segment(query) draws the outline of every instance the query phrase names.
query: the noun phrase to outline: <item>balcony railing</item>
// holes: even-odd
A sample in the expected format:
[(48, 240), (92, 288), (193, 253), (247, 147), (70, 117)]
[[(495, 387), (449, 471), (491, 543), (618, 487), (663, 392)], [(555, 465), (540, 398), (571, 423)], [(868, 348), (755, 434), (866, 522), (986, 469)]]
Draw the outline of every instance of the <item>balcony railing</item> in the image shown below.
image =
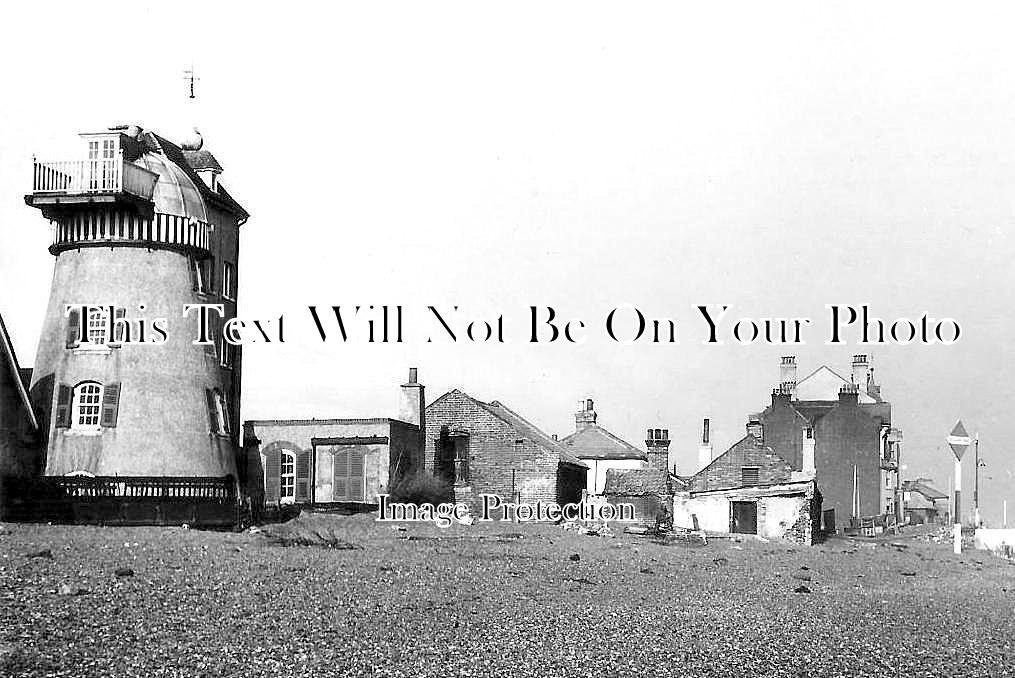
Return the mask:
[(211, 249), (212, 224), (192, 218), (155, 212), (151, 219), (126, 210), (103, 210), (99, 211), (77, 211), (55, 223), (53, 242), (50, 248), (50, 253), (84, 247), (124, 245), (187, 251), (203, 256)]
[(126, 193), (151, 201), (158, 177), (156, 173), (128, 162), (119, 157), (108, 159), (57, 161), (33, 161), (33, 194), (80, 195), (110, 193)]

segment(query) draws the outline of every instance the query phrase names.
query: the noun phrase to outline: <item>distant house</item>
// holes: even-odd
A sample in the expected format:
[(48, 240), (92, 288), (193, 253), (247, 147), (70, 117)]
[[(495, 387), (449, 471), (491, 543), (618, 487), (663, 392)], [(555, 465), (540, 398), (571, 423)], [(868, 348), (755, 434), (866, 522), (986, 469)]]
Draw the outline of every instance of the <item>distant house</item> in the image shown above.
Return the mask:
[(580, 501), (585, 487), (588, 467), (565, 446), (553, 439), (519, 414), (498, 401), (483, 402), (455, 388), (427, 406), (425, 418), (425, 466), (435, 474), (448, 480), (453, 486), (455, 501), (469, 503), (477, 512), (481, 504), (480, 494), (495, 494), (503, 501), (534, 503), (538, 501), (562, 504)]
[(919, 478), (915, 480), (903, 481), (902, 488), (906, 519), (913, 524), (934, 524), (945, 518), (949, 510), (949, 496), (932, 487), (930, 478)]
[(255, 513), (296, 504), (316, 505), (375, 504), (380, 493), (386, 493), (398, 475), (410, 472), (422, 463), (422, 426), (424, 387), (416, 381), (416, 369), (411, 369), (409, 382), (401, 386), (400, 419), (382, 418), (287, 419), (255, 420), (244, 422), (244, 446), (246, 462), (246, 485)]
[(821, 498), (811, 474), (794, 470), (794, 466), (762, 441), (760, 421), (755, 417), (748, 422), (747, 435), (688, 479), (686, 491), (677, 493), (674, 499), (673, 526), (719, 533), (746, 534), (810, 544), (814, 542), (820, 517)]
[[(576, 422), (576, 431), (560, 441), (573, 455), (588, 466), (586, 488), (588, 494), (595, 495), (601, 494), (605, 487), (607, 472), (612, 469), (626, 470), (646, 468), (647, 454), (597, 424), (597, 416), (592, 398), (579, 402), (579, 409), (575, 416)], [(668, 441), (668, 431), (660, 429), (657, 433), (661, 440), (664, 436)], [(650, 430), (650, 439), (656, 435), (656, 430)]]
[(40, 453), (38, 420), (29, 398), (28, 385), (31, 379), (31, 369), (24, 369), (19, 366), (11, 341), (2, 317), (0, 315), (0, 476), (31, 476), (40, 474), (44, 461)]
[(859, 354), (853, 357), (852, 370), (848, 379), (823, 364), (798, 383), (795, 356), (782, 357), (780, 383), (772, 392), (770, 405), (757, 416), (761, 426), (761, 439), (787, 461), (794, 470), (805, 471), (805, 464), (811, 464), (823, 498), (823, 523), (828, 530), (850, 524), (850, 520), (866, 516), (897, 515), (899, 509), (898, 492), (898, 463), (902, 432), (892, 426), (892, 405), (882, 397), (869, 356)]

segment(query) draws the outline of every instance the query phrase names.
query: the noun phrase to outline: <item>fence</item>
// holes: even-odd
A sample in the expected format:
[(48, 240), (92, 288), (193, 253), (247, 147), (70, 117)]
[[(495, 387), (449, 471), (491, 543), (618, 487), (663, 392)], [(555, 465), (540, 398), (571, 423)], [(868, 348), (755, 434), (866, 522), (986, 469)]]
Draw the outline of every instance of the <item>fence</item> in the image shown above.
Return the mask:
[(6, 521), (110, 525), (187, 525), (209, 527), (232, 527), (240, 522), (241, 516), (234, 479), (230, 477), (131, 477), (48, 476), (33, 478), (0, 478), (0, 516)]

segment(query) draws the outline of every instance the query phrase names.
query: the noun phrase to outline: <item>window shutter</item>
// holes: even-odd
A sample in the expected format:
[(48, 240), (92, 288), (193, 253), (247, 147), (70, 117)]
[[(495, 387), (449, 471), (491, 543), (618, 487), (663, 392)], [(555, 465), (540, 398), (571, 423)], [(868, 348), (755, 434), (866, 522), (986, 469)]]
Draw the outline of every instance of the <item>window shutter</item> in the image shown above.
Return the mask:
[(281, 459), (281, 453), (280, 449), (276, 448), (265, 452), (264, 473), (264, 495), (266, 504), (275, 504), (279, 503), (280, 487)]
[(219, 394), (222, 403), (223, 421), (226, 434), (231, 434), (231, 420), (229, 403), (224, 394)]
[(349, 453), (345, 450), (334, 455), (334, 480), (333, 499), (336, 501), (348, 500), (348, 492), (347, 481), (349, 462)]
[(116, 427), (117, 423), (118, 407), (121, 385), (118, 383), (109, 384), (104, 387), (101, 405), (101, 416), (100, 425), (103, 427)]
[(113, 327), (114, 343), (121, 344), (124, 340), (124, 330), (125, 322), (116, 322), (123, 320), (125, 317), (126, 308), (116, 307), (113, 322), (114, 323)]
[(71, 348), (75, 347), (79, 344), (80, 324), (80, 309), (74, 308), (69, 312), (66, 341), (66, 347)]
[(210, 429), (212, 433), (219, 433), (217, 412), (216, 407), (216, 393), (211, 389), (206, 389), (206, 396), (209, 419)]
[(58, 395), (55, 416), (55, 426), (58, 428), (67, 428), (70, 424), (70, 412), (71, 390), (69, 386), (62, 384), (58, 385)]
[(310, 454), (307, 450), (296, 455), (295, 464), (295, 497), (296, 501), (307, 501), (309, 498)]
[(188, 255), (188, 263), (190, 271), (190, 275), (193, 291), (200, 291), (199, 276), (200, 278), (199, 269), (199, 261), (192, 255)]
[(360, 451), (350, 453), (349, 485), (348, 489), (349, 499), (356, 501), (362, 501), (364, 497), (363, 477), (364, 473), (364, 453)]

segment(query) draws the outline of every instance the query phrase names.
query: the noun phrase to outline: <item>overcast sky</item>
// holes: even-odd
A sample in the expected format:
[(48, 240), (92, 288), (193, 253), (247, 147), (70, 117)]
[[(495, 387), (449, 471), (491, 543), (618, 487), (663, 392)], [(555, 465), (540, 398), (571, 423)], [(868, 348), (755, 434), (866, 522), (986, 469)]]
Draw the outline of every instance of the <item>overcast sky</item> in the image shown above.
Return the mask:
[[(779, 355), (797, 354), (802, 376), (824, 362), (846, 375), (853, 352), (871, 352), (896, 424), (904, 430), (905, 476), (928, 475), (945, 491), (952, 462), (943, 440), (960, 416), (981, 439), (985, 517), (999, 522), (1001, 499), (1015, 497), (1008, 441), (1015, 439), (1012, 331), (1015, 182), (1015, 46), (1001, 14), (920, 3), (794, 4), (691, 6), (572, 3), (289, 3), (225, 8), (216, 4), (128, 2), (98, 10), (96, 3), (18, 3), (4, 10), (0, 58), (0, 305), (22, 364), (32, 365), (52, 273), (47, 222), (21, 198), (30, 188), (31, 157), (74, 157), (79, 133), (130, 121), (177, 139), (195, 123), (225, 170), (222, 181), (253, 216), (243, 228), (239, 280), (241, 317), (287, 317), (287, 342), (246, 347), (242, 417), (390, 416), (409, 366), (418, 366), (430, 400), (452, 388), (504, 402), (551, 433), (569, 434), (577, 400), (594, 397), (602, 425), (641, 447), (646, 427), (669, 427), (681, 473), (692, 471), (701, 417), (710, 416), (721, 447), (741, 438), (747, 413), (763, 409), (777, 380)], [(825, 345), (829, 303), (868, 304), (877, 318), (953, 317), (964, 331), (958, 344), (872, 348)], [(405, 344), (320, 343), (305, 307), (386, 304), (406, 307)], [(815, 320), (804, 346), (705, 346), (695, 304), (730, 304), (728, 319), (806, 316)], [(677, 321), (679, 344), (620, 346), (604, 336), (605, 313), (624, 303)], [(553, 306), (564, 318), (584, 318), (589, 339), (582, 345), (531, 345), (526, 325), (528, 305)], [(453, 343), (424, 313), (429, 304), (469, 320), (504, 316), (506, 344)], [(198, 69), (197, 101), (187, 101), (183, 69)]]

